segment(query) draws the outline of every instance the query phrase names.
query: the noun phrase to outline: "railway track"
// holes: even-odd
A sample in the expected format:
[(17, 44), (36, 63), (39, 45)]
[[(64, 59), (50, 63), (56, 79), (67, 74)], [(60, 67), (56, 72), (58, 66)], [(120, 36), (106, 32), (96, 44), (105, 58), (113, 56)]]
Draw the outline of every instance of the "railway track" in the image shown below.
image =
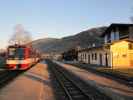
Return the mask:
[(82, 64), (75, 64), (65, 63), (68, 64), (73, 65), (78, 67), (82, 69), (84, 69), (90, 72), (90, 71), (99, 75), (102, 76), (115, 80), (120, 83), (122, 83), (131, 87), (133, 87), (133, 77), (127, 77), (123, 75), (115, 73), (105, 72), (101, 71), (103, 72), (97, 70), (93, 68), (90, 67), (93, 66), (95, 67), (95, 65), (91, 65), (89, 68), (88, 65)]
[[(67, 100), (111, 100), (110, 98), (100, 92), (94, 87), (90, 86), (86, 83), (71, 73), (65, 70), (65, 69), (58, 65), (50, 61), (47, 61), (48, 65), (50, 68), (56, 79), (56, 86), (57, 84), (59, 85), (58, 88), (62, 88), (63, 89), (59, 89), (63, 91), (60, 91), (60, 93), (62, 97), (61, 99), (60, 97), (60, 99)], [(63, 92), (65, 93), (62, 93)], [(59, 99), (59, 96), (58, 98)]]

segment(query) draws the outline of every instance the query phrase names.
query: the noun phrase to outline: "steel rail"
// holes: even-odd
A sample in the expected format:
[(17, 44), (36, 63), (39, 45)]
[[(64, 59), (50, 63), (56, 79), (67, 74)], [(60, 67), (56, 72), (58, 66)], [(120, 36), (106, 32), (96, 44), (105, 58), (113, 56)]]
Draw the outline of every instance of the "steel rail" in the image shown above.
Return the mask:
[(81, 97), (78, 98), (78, 96), (77, 99), (79, 99), (79, 100), (83, 98), (86, 99), (90, 100), (94, 100), (93, 97), (83, 91), (72, 79), (65, 75), (65, 73), (63, 71), (59, 70), (60, 69), (54, 66), (52, 69), (54, 71), (52, 71), (55, 75), (56, 78), (61, 86), (65, 92), (66, 95), (68, 96), (69, 100), (75, 100), (76, 98), (76, 97), (73, 96), (71, 92), (70, 92), (68, 88), (65, 84), (65, 83), (62, 78), (65, 78), (67, 81), (68, 82), (71, 84), (68, 84), (74, 86), (71, 88), (75, 88), (77, 93), (78, 91)]

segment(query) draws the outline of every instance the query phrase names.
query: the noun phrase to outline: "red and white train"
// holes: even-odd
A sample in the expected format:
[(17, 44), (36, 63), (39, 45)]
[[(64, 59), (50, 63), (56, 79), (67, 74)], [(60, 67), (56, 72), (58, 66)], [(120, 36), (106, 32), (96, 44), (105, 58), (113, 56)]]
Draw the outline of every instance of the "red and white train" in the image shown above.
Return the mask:
[(11, 45), (9, 46), (8, 46), (7, 50), (7, 54), (6, 65), (7, 69), (12, 70), (25, 70), (29, 68), (30, 66), (31, 68), (31, 65), (39, 61), (39, 52), (38, 54), (36, 50), (33, 50), (33, 48), (25, 45)]

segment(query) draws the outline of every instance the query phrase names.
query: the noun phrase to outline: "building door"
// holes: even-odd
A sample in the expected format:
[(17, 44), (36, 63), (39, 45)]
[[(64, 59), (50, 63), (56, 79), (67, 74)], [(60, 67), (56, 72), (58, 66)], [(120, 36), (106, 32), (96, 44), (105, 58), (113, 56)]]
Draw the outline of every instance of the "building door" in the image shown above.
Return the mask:
[(106, 52), (105, 57), (105, 65), (108, 66), (108, 57), (106, 56), (108, 56)]
[(90, 55), (88, 55), (88, 64), (90, 64)]
[(99, 54), (99, 59), (100, 57), (99, 61), (100, 59), (100, 65), (102, 65), (102, 54)]

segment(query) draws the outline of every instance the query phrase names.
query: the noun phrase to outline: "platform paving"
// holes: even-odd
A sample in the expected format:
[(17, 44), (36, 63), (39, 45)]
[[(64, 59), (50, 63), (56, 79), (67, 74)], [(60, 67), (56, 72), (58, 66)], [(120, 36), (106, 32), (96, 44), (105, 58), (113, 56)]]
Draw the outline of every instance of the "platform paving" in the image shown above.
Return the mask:
[(54, 100), (53, 92), (50, 81), (49, 74), (47, 68), (47, 64), (44, 63), (46, 62), (43, 62), (39, 63), (27, 71), (23, 73), (23, 74), (19, 76), (14, 80), (6, 86), (0, 90), (0, 100)]
[(114, 100), (133, 100), (133, 88), (125, 85), (126, 84), (123, 84), (111, 79), (109, 79), (103, 76), (100, 76), (92, 72), (89, 72), (83, 69), (78, 68), (72, 65), (66, 64), (60, 62), (54, 61), (54, 63), (56, 63), (60, 65), (66, 69), (79, 77), (85, 81), (89, 84), (95, 87), (100, 91), (111, 97)]

